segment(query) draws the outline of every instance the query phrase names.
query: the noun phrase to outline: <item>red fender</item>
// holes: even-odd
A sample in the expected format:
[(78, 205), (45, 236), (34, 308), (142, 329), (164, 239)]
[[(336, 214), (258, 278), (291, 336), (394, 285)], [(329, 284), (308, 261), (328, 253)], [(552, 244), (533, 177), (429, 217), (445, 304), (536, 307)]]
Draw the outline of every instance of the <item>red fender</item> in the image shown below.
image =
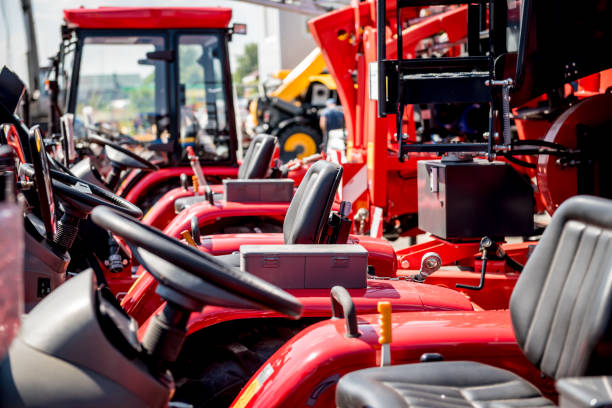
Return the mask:
[[(147, 213), (143, 219), (144, 223), (160, 229), (165, 228), (172, 220), (176, 215), (174, 207), (175, 201), (180, 198), (193, 196), (193, 188), (187, 189), (179, 187), (169, 191), (160, 198)], [(295, 168), (288, 173), (288, 178), (293, 179), (295, 186), (299, 185), (308, 169), (313, 163), (301, 164), (301, 161)], [(215, 193), (224, 193), (223, 185), (210, 185), (211, 190)], [(199, 190), (199, 194), (204, 194), (205, 187), (200, 186)], [(189, 173), (185, 172), (185, 174), (192, 175), (191, 167)], [(204, 174), (209, 174), (205, 170)]]
[[(142, 221), (144, 223), (159, 229), (163, 229), (175, 218), (176, 214), (174, 205), (176, 200), (180, 198), (189, 197), (194, 195), (193, 187), (186, 189), (182, 187), (177, 187), (164, 194), (151, 208), (145, 215)], [(215, 193), (223, 193), (223, 185), (211, 185), (210, 188)], [(205, 193), (205, 187), (201, 187), (197, 190), (201, 196)]]
[(163, 230), (165, 234), (178, 239), (182, 231), (189, 230), (192, 217), (197, 216), (200, 229), (223, 218), (228, 218), (246, 216), (268, 217), (283, 220), (288, 209), (290, 203), (250, 203), (228, 202), (223, 201), (216, 202), (214, 206), (206, 202), (197, 203), (180, 212)]
[[(389, 301), (393, 303), (394, 310), (406, 312), (439, 311), (473, 311), (473, 306), (466, 297), (455, 291), (431, 285), (425, 285), (408, 281), (368, 281), (368, 287), (364, 289), (348, 289), (356, 308), (357, 315), (376, 313), (378, 301)], [(223, 322), (242, 319), (265, 318), (288, 318), (277, 312), (265, 310), (236, 309), (208, 306), (199, 313), (192, 313), (188, 323), (188, 330), (189, 334)], [(287, 291), (297, 297), (303, 306), (302, 317), (331, 317), (330, 289), (287, 289)], [(166, 304), (161, 304), (139, 328), (139, 336), (144, 336), (151, 317), (161, 311)]]
[[(313, 325), (305, 329), (280, 348), (259, 370), (236, 398), (232, 406), (244, 408), (267, 407), (326, 407), (335, 406), (334, 400), (336, 384), (340, 377), (349, 372), (379, 365), (378, 315), (363, 315), (358, 318), (361, 337), (347, 339), (344, 319), (328, 320)], [(418, 362), (423, 353), (439, 353), (447, 360), (471, 360), (495, 366), (512, 371), (530, 381), (551, 398), (555, 397), (554, 384), (550, 378), (542, 378), (539, 371), (527, 360), (516, 343), (508, 311), (489, 311), (485, 312), (434, 312), (394, 313), (392, 317), (393, 341), (391, 345), (391, 360), (393, 365)], [(394, 312), (397, 305), (393, 302)]]
[[(147, 320), (163, 301), (155, 292), (158, 283), (141, 268), (139, 272), (140, 277), (134, 284), (123, 299), (122, 306), (137, 322), (142, 323)], [(239, 249), (240, 245), (257, 244), (283, 245), (283, 234), (221, 234), (213, 236), (203, 237), (200, 249), (214, 255), (221, 255), (230, 253)], [(391, 245), (385, 240), (362, 236), (351, 236), (349, 242), (362, 245), (369, 253), (368, 263), (374, 267), (378, 276), (394, 277), (397, 267), (395, 253)], [(426, 287), (420, 290), (423, 303), (412, 301), (411, 305), (418, 304), (432, 305), (437, 309), (441, 308), (445, 310), (458, 308), (455, 298), (452, 295), (449, 299), (436, 299), (437, 292), (432, 295), (426, 285), (418, 285)], [(386, 296), (380, 293), (380, 282), (369, 280), (368, 289), (354, 292), (366, 297), (380, 300), (380, 296)], [(327, 311), (329, 308), (329, 289), (323, 289), (322, 301)], [(303, 297), (320, 296), (319, 290), (306, 290), (302, 292), (298, 291)], [(405, 287), (405, 283), (413, 284), (409, 282), (389, 282), (398, 292)], [(461, 296), (461, 304), (466, 297)], [(398, 290), (395, 285), (399, 285)]]
[[(128, 184), (128, 179), (126, 178), (118, 190), (118, 194), (125, 195), (126, 200), (135, 203), (140, 201), (154, 186), (174, 178), (179, 178), (183, 172), (189, 176), (193, 175), (192, 167), (171, 167), (160, 169), (154, 172), (149, 173), (134, 185), (128, 192), (124, 191)], [(204, 175), (218, 176), (223, 177), (233, 178), (237, 177), (238, 171), (238, 167), (202, 167)]]

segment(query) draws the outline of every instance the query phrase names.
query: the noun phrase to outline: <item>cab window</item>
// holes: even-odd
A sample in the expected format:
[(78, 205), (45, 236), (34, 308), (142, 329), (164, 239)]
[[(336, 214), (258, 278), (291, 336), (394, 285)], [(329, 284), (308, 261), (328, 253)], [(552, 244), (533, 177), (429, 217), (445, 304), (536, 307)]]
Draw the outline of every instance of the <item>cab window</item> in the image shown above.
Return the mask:
[(75, 115), (75, 133), (82, 133), (85, 125), (99, 125), (115, 131), (128, 134), (141, 141), (148, 142), (160, 139), (165, 142), (169, 137), (169, 127), (168, 102), (166, 86), (166, 61), (151, 58), (151, 52), (163, 50), (165, 46), (163, 36), (87, 36), (84, 40), (79, 71)]
[(207, 161), (223, 161), (230, 159), (230, 133), (227, 112), (229, 103), (226, 96), (224, 72), (222, 63), (224, 50), (221, 46), (222, 42), (219, 34), (200, 34), (198, 35), (180, 35), (178, 43), (179, 91), (180, 121), (180, 142), (183, 148), (189, 145), (193, 146), (200, 157)]

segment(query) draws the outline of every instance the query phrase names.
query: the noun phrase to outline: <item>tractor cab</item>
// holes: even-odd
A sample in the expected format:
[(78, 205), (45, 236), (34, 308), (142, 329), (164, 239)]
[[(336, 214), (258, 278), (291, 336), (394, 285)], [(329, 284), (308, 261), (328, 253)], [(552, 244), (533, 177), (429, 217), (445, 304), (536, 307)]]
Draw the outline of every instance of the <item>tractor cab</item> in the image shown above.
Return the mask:
[(234, 30), (228, 26), (233, 12), (227, 8), (123, 8), (76, 9), (64, 10), (65, 24), (62, 28), (63, 39), (56, 65), (57, 83), (62, 92), (56, 99), (57, 111), (74, 114), (75, 139), (84, 138), (92, 127), (107, 133), (128, 135), (164, 158), (164, 163), (174, 165), (187, 160), (185, 148), (191, 145), (204, 165), (236, 166), (237, 138), (229, 62), (228, 45)]

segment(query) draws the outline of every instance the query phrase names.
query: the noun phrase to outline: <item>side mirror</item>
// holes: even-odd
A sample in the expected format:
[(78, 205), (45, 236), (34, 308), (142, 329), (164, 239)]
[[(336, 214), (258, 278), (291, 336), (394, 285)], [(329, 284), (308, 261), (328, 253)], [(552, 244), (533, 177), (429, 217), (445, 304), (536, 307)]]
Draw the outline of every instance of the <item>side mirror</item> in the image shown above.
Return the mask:
[(231, 34), (247, 35), (247, 25), (244, 23), (234, 23), (231, 29)]
[(162, 61), (171, 62), (175, 59), (175, 55), (173, 50), (161, 50), (159, 51), (155, 51), (146, 53), (146, 57), (148, 60), (157, 61)]

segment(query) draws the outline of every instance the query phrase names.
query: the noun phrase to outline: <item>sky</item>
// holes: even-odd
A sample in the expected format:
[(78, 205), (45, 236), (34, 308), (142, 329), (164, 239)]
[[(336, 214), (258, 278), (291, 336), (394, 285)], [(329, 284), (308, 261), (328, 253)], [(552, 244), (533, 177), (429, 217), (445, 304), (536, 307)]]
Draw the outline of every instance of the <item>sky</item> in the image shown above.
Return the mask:
[(233, 8), (233, 22), (247, 23), (247, 36), (235, 35), (230, 45), (230, 52), (233, 68), (237, 56), (242, 54), (244, 45), (251, 42), (259, 43), (263, 36), (263, 29), (260, 24), (263, 19), (263, 7), (232, 0), (32, 0), (36, 28), (40, 62), (44, 66), (47, 59), (57, 51), (60, 40), (60, 26), (63, 20), (62, 10), (68, 8), (76, 8), (80, 7), (93, 8), (103, 6), (156, 6), (179, 7), (183, 6), (198, 7), (213, 7), (217, 6)]

